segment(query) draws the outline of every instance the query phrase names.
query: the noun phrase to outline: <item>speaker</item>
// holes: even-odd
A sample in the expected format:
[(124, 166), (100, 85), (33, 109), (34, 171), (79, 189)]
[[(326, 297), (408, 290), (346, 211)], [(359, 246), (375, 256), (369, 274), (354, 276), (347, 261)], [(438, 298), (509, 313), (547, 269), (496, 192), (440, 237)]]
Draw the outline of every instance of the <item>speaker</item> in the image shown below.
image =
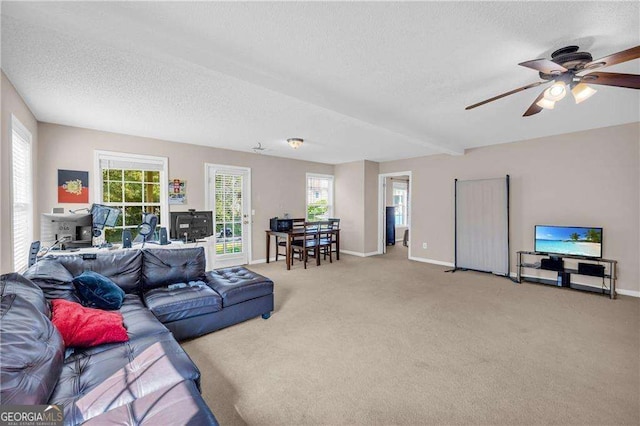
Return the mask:
[(122, 233), (122, 247), (125, 248), (131, 248), (132, 246), (132, 235), (130, 230), (126, 229), (124, 229)]
[(578, 265), (578, 274), (592, 276), (600, 277), (604, 277), (604, 272), (605, 268), (604, 265), (593, 264), (589, 263), (583, 263), (579, 262)]
[(548, 258), (546, 259), (541, 259), (541, 264), (540, 268), (545, 270), (558, 271), (562, 271), (564, 270), (564, 266), (563, 261), (561, 258)]
[(159, 244), (161, 245), (165, 245), (169, 244), (168, 238), (167, 235), (167, 230), (165, 227), (161, 227), (159, 231)]

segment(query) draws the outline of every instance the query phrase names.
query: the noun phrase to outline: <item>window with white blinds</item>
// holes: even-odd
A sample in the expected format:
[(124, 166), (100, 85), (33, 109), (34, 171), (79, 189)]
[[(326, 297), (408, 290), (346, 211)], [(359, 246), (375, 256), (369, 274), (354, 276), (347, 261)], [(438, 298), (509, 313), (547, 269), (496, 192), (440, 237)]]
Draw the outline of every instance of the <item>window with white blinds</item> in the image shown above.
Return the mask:
[(333, 176), (329, 175), (323, 175), (306, 173), (307, 183), (306, 187), (307, 191), (306, 202), (307, 219), (311, 221), (318, 220), (324, 220), (333, 217)]
[(115, 227), (104, 230), (105, 241), (119, 243), (122, 239), (122, 230), (130, 229), (134, 238), (136, 236), (137, 228), (142, 220), (142, 213), (152, 213), (158, 216), (158, 226), (168, 226), (168, 161), (166, 157), (160, 157), (104, 151), (96, 151), (95, 155), (97, 183), (96, 198), (97, 203), (119, 208), (121, 212)]
[(12, 185), (11, 189), (12, 201), (12, 227), (13, 257), (14, 271), (22, 272), (28, 267), (28, 258), (30, 247), (33, 237), (33, 200), (32, 181), (33, 177), (32, 168), (32, 138), (30, 132), (12, 115), (11, 130), (11, 143)]

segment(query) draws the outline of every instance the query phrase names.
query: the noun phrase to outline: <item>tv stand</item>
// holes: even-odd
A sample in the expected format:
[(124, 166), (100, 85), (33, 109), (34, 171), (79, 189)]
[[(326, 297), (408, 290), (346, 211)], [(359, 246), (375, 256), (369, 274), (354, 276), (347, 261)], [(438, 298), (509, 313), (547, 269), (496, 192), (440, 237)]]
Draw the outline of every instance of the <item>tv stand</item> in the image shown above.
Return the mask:
[[(569, 255), (551, 255), (547, 253), (526, 251), (517, 251), (517, 282), (520, 283), (524, 281), (570, 288), (578, 290), (587, 291), (603, 294), (608, 294), (611, 299), (615, 299), (616, 294), (615, 290), (617, 261), (615, 260)], [(543, 268), (540, 260), (544, 258), (549, 258), (555, 260), (573, 260), (594, 265), (600, 265), (605, 266), (601, 273), (579, 273), (578, 266), (568, 265), (564, 264), (560, 270), (552, 270)], [(572, 282), (572, 275), (577, 275), (597, 277), (602, 279), (602, 283), (600, 287)], [(537, 276), (523, 275), (523, 269), (545, 270), (557, 274), (556, 280)], [(527, 257), (529, 261), (523, 261), (523, 256)], [(538, 258), (532, 261), (531, 257)]]

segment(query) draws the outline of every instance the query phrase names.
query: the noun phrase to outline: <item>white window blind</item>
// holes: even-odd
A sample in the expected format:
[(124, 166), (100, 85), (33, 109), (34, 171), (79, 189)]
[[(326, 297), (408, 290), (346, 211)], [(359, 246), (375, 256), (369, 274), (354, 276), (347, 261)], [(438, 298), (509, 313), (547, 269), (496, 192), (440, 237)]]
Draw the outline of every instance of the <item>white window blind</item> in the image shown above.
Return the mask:
[(148, 160), (144, 161), (136, 160), (129, 160), (122, 158), (110, 157), (106, 156), (100, 158), (100, 169), (112, 169), (133, 170), (162, 171), (164, 168), (164, 164), (162, 160)]
[(32, 220), (33, 216), (32, 171), (32, 162), (31, 133), (12, 115), (12, 223), (13, 257), (14, 270), (21, 273), (27, 268), (29, 251), (33, 236), (33, 229)]
[(324, 220), (333, 217), (333, 176), (329, 175), (320, 175), (307, 173), (307, 219), (312, 221), (315, 220)]

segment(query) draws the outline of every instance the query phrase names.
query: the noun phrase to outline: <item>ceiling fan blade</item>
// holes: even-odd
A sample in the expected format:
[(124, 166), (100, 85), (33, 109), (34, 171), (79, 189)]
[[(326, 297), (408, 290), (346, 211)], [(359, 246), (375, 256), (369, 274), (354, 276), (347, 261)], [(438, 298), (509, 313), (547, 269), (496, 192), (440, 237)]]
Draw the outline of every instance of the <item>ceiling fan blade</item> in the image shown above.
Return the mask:
[(544, 91), (540, 93), (540, 94), (533, 102), (523, 115), (525, 117), (533, 115), (538, 113), (542, 111), (544, 109), (538, 105), (537, 104), (544, 96)]
[(600, 67), (611, 66), (620, 63), (626, 62), (640, 57), (640, 45), (632, 48), (619, 52), (613, 54), (593, 61), (589, 63), (584, 66), (584, 70), (592, 69)]
[(539, 81), (510, 91), (496, 96), (480, 102), (466, 107), (465, 110), (469, 110), (485, 104), (502, 98), (519, 92), (531, 88), (536, 87), (542, 84), (548, 83), (551, 81)]
[(597, 72), (592, 72), (582, 77), (581, 83), (620, 87), (627, 88), (640, 89), (640, 75), (619, 73)]
[(550, 60), (542, 58), (544, 59), (539, 59), (527, 61), (518, 64), (518, 65), (530, 68), (548, 74), (560, 74), (568, 70), (561, 65), (560, 65)]

